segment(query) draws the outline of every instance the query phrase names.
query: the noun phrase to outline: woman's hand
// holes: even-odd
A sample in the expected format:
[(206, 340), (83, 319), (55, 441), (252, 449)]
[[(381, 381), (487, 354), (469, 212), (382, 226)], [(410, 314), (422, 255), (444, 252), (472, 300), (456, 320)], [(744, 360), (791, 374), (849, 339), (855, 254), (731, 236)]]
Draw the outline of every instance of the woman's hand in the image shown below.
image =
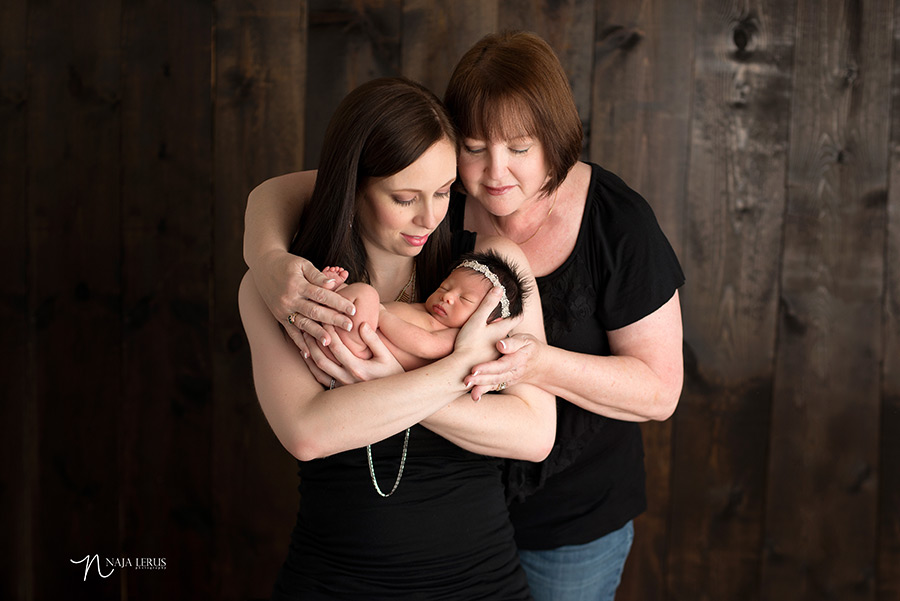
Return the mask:
[(459, 354), (466, 361), (475, 364), (493, 360), (497, 358), (496, 344), (503, 339), (521, 322), (522, 317), (507, 318), (488, 324), (487, 319), (501, 298), (501, 291), (499, 287), (494, 287), (485, 297), (479, 306), (460, 330), (457, 336), (454, 348), (454, 354)]
[(473, 366), (471, 374), (463, 381), (468, 386), (472, 386), (471, 396), (475, 401), (479, 400), (484, 393), (512, 386), (528, 378), (533, 381), (537, 369), (542, 365), (541, 356), (546, 344), (529, 334), (523, 332), (497, 342), (497, 348), (502, 355), (499, 359)]
[(353, 354), (343, 343), (332, 326), (324, 326), (331, 339), (331, 343), (328, 347), (331, 356), (307, 334), (303, 334), (310, 350), (308, 355), (304, 355), (305, 360), (318, 381), (325, 386), (330, 386), (331, 378), (335, 379), (335, 386), (373, 380), (403, 372), (403, 369), (371, 327), (366, 322), (359, 330), (360, 337), (372, 354), (371, 359), (362, 359)]
[(311, 350), (301, 334), (305, 332), (326, 345), (332, 342), (333, 336), (324, 329), (322, 325), (332, 325), (349, 331), (353, 324), (348, 316), (355, 314), (355, 306), (349, 301), (332, 290), (340, 283), (334, 279), (320, 272), (307, 260), (285, 251), (275, 250), (260, 257), (258, 269), (253, 272), (254, 281), (267, 306), (276, 319), (286, 326), (287, 333), (298, 347), (307, 354)]

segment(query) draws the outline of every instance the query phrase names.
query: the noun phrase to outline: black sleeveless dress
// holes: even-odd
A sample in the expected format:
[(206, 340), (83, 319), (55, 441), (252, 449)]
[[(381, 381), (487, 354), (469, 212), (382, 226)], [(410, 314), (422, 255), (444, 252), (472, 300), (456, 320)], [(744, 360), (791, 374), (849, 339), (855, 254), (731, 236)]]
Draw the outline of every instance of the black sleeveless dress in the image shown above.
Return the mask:
[[(465, 451), (419, 425), (412, 427), (405, 468), (397, 490), (386, 499), (378, 495), (370, 478), (365, 447), (314, 461), (300, 462), (300, 508), (287, 559), (279, 574), (272, 600), (357, 600), (400, 599), (445, 600), (531, 600), (524, 574), (519, 565), (501, 480), (501, 461)], [(372, 446), (373, 462), (381, 490), (387, 494), (394, 484), (402, 452), (404, 432)]]

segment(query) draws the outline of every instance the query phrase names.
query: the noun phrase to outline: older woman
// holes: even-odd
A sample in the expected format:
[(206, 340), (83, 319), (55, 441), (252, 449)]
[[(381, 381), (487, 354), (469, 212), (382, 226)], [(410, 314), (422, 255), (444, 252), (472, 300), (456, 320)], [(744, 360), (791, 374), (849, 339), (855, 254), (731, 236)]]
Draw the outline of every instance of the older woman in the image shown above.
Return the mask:
[[(633, 537), (632, 520), (646, 508), (642, 439), (637, 422), (668, 419), (677, 406), (683, 379), (681, 314), (677, 290), (684, 282), (680, 265), (646, 201), (613, 174), (594, 164), (580, 162), (582, 130), (566, 75), (552, 49), (537, 36), (522, 32), (486, 36), (462, 57), (451, 78), (444, 100), (462, 136), (457, 165), (464, 194), (452, 201), (451, 227), (477, 232), (480, 236), (503, 235), (518, 243), (534, 270), (542, 302), (547, 343), (523, 333), (497, 344), (504, 358), (477, 365), (466, 379), (476, 399), (489, 389), (527, 381), (558, 396), (557, 440), (549, 457), (541, 463), (509, 462), (507, 488), (520, 556), (536, 599), (613, 599)], [(313, 174), (296, 175), (291, 185), (269, 189), (262, 200), (253, 197), (248, 207), (247, 255), (255, 257), (262, 242), (282, 249), (257, 262), (276, 318), (298, 309), (309, 317), (301, 326), (318, 336), (324, 324), (342, 323), (344, 305), (317, 286), (322, 279), (304, 263), (283, 259), (285, 241), (291, 234), (290, 220), (280, 218), (279, 213), (295, 214), (308, 190), (302, 182)]]
[[(283, 446), (299, 460), (301, 505), (288, 556), (276, 582), (274, 599), (456, 598), (461, 599), (530, 599), (525, 578), (518, 562), (501, 481), (500, 461), (486, 455), (541, 460), (551, 448), (555, 418), (552, 396), (528, 384), (512, 386), (490, 403), (473, 403), (462, 380), (473, 364), (497, 357), (494, 345), (520, 321), (509, 319), (487, 325), (488, 317), (503, 296), (500, 286), (493, 289), (459, 332), (452, 354), (423, 368), (404, 373), (373, 331), (364, 328), (360, 333), (376, 357), (366, 363), (368, 382), (349, 385), (345, 371), (328, 376), (308, 364), (283, 332), (298, 321), (294, 312), (275, 323), (249, 274), (243, 280), (238, 300), (252, 355), (255, 387), (266, 418)], [(456, 134), (439, 100), (421, 86), (402, 79), (384, 79), (363, 85), (342, 101), (328, 129), (318, 178), (294, 248), (317, 262), (344, 265), (351, 280), (370, 283), (383, 298), (416, 300), (438, 285), (454, 252), (444, 219), (455, 175)], [(520, 251), (506, 240), (487, 241), (498, 252), (526, 268), (525, 279), (534, 281)], [(526, 302), (522, 327), (542, 338), (539, 304)], [(331, 331), (331, 351), (342, 362), (353, 355)]]

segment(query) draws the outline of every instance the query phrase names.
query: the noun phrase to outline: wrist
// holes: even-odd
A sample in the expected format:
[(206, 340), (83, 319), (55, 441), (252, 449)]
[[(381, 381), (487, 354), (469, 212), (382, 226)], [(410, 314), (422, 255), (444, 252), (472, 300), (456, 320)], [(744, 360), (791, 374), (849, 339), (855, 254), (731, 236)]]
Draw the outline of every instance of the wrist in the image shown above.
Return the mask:
[(531, 342), (535, 346), (532, 372), (530, 376), (525, 379), (534, 385), (542, 388), (549, 383), (549, 378), (552, 376), (550, 366), (554, 364), (554, 359), (547, 356), (547, 352), (552, 348), (546, 343), (536, 339)]
[(457, 387), (460, 394), (464, 393), (470, 389), (465, 384), (464, 379), (470, 374), (473, 367), (477, 362), (470, 352), (461, 349), (457, 349), (442, 359), (432, 365), (441, 364), (446, 371), (447, 380), (452, 386)]

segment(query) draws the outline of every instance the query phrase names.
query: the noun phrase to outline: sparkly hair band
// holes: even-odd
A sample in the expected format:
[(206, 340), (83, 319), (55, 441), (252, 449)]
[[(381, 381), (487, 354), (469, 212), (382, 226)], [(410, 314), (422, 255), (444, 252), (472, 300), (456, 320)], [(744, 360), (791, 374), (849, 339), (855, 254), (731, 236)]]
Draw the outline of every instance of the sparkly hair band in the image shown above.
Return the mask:
[(493, 286), (501, 288), (502, 294), (502, 298), (500, 299), (501, 307), (501, 318), (508, 318), (510, 315), (510, 304), (507, 296), (505, 287), (500, 282), (497, 276), (485, 265), (477, 261), (470, 260), (466, 260), (458, 266), (463, 267), (473, 270), (482, 274), (491, 282)]

